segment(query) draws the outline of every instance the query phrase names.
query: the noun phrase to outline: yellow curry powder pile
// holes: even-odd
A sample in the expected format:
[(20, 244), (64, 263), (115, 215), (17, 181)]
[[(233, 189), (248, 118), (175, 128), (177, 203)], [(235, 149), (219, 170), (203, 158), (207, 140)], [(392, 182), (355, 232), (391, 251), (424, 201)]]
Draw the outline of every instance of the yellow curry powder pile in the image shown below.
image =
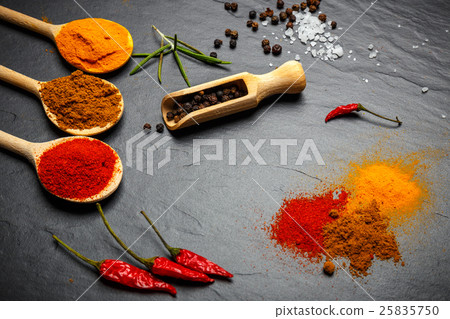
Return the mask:
[(44, 103), (55, 117), (58, 124), (63, 130), (68, 129), (90, 129), (96, 127), (103, 127), (110, 123), (115, 123), (121, 113), (121, 96), (119, 90), (115, 87), (94, 76), (82, 74), (84, 73), (78, 70), (68, 76), (41, 83), (40, 93)]
[(353, 276), (366, 276), (374, 258), (381, 260), (393, 259), (395, 262), (399, 262), (401, 257), (395, 235), (390, 231), (388, 231), (389, 223), (389, 218), (380, 214), (380, 209), (374, 200), (370, 205), (352, 212), (347, 212), (331, 223), (325, 224), (323, 228), (324, 248), (332, 258), (339, 257), (347, 257), (350, 261), (350, 265), (349, 270)]
[(401, 223), (404, 222), (420, 209), (428, 191), (418, 179), (416, 175), (416, 167), (417, 162), (407, 164), (398, 159), (380, 160), (370, 163), (357, 164), (353, 163), (354, 170), (348, 174), (345, 184), (351, 194), (347, 206), (347, 211), (353, 211), (375, 200), (379, 206), (380, 213), (391, 218), (393, 226), (397, 226)]
[(69, 63), (78, 68), (83, 70), (87, 70), (92, 73), (103, 73), (115, 70), (122, 66), (129, 58), (133, 47), (133, 41), (127, 29), (118, 24), (108, 20), (95, 18), (97, 19), (84, 19), (72, 21), (64, 26), (55, 38), (59, 50), (61, 54)]

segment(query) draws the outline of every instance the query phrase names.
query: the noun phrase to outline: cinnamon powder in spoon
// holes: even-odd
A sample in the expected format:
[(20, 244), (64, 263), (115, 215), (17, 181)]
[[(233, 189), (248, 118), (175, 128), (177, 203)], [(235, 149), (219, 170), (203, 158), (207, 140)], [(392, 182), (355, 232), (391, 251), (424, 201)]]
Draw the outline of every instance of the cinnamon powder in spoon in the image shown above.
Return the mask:
[(57, 122), (61, 129), (90, 129), (96, 127), (103, 127), (111, 122), (115, 122), (120, 114), (120, 108), (121, 96), (119, 90), (101, 79), (90, 75), (83, 74), (83, 72), (78, 70), (73, 73), (69, 76), (58, 78), (48, 82), (42, 83), (40, 91), (43, 102), (56, 117)]

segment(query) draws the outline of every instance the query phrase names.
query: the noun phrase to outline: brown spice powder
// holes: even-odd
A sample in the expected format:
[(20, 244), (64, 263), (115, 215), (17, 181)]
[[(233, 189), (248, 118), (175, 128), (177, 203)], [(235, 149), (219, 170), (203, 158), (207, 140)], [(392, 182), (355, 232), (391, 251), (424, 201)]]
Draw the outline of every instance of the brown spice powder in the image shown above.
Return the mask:
[(350, 270), (351, 274), (357, 277), (368, 275), (368, 271), (375, 256), (381, 260), (393, 259), (395, 262), (399, 262), (401, 258), (396, 239), (394, 234), (387, 229), (389, 225), (389, 218), (381, 215), (377, 204), (374, 200), (368, 207), (362, 208), (354, 212), (347, 213), (331, 223), (326, 224), (323, 229), (324, 243), (325, 250), (333, 257), (347, 257), (350, 261)]
[(90, 129), (96, 127), (105, 127), (108, 123), (116, 121), (120, 113), (120, 107), (121, 97), (118, 89), (106, 83), (101, 79), (90, 75), (86, 75), (81, 71), (77, 70), (69, 76), (58, 78), (48, 82), (42, 83), (40, 91), (43, 102), (56, 117), (57, 122), (62, 129)]

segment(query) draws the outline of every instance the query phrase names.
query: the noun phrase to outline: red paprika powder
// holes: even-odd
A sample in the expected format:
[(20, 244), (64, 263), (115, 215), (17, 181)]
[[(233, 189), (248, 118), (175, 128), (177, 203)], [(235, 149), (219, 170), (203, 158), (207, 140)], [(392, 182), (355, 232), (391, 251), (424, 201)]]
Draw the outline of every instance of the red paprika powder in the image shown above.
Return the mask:
[(284, 199), (282, 206), (274, 217), (269, 229), (270, 237), (279, 245), (284, 249), (294, 252), (294, 254), (306, 257), (313, 261), (318, 261), (324, 252), (322, 248), (323, 246), (323, 226), (335, 220), (330, 215), (330, 210), (339, 210), (343, 209), (347, 201), (348, 192), (330, 190), (325, 193), (308, 197), (303, 194), (298, 195), (294, 198)]
[(77, 138), (61, 143), (46, 151), (40, 156), (37, 167), (40, 180), (47, 190), (56, 195), (64, 198), (77, 199), (87, 199), (101, 192), (109, 183), (114, 173), (116, 161), (118, 160), (117, 154), (106, 144), (98, 140), (86, 138)]

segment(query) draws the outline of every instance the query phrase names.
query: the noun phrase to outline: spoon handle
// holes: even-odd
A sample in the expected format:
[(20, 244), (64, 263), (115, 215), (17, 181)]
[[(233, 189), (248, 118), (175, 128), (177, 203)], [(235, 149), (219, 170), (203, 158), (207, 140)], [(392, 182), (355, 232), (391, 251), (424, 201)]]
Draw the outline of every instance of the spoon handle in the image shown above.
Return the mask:
[(257, 96), (258, 102), (267, 97), (276, 94), (284, 94), (282, 93), (295, 94), (300, 93), (304, 89), (306, 85), (305, 72), (304, 72), (301, 64), (296, 61), (292, 60), (283, 64), (272, 72), (260, 75), (255, 75), (258, 80)]
[(0, 79), (6, 82), (21, 88), (25, 90), (34, 94), (40, 98), (40, 94), (39, 90), (40, 86), (39, 81), (33, 79), (22, 74), (0, 65)]
[(30, 162), (35, 163), (34, 156), (34, 143), (32, 143), (14, 136), (5, 132), (0, 130), (0, 147), (1, 147), (15, 153), (27, 158)]
[(23, 27), (27, 29), (41, 34), (48, 37), (54, 41), (57, 31), (61, 26), (50, 24), (18, 12), (7, 8), (3, 6), (0, 6), (0, 19), (4, 20), (10, 23)]

